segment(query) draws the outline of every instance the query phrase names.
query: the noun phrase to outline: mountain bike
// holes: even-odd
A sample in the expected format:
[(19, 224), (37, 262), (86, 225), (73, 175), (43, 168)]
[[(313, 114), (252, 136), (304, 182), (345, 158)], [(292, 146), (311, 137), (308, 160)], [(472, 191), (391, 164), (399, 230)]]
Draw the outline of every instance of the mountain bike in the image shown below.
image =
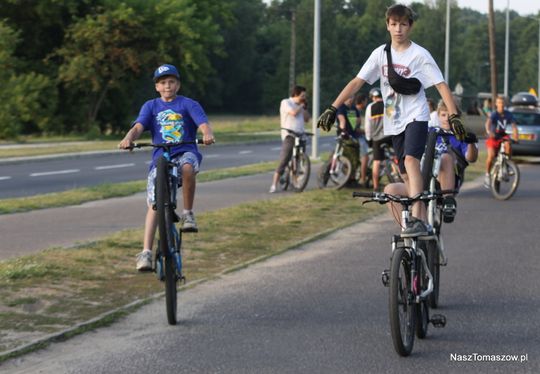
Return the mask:
[(520, 179), (520, 171), (515, 162), (511, 160), (510, 155), (506, 153), (504, 145), (507, 142), (515, 143), (515, 141), (506, 137), (501, 143), (499, 149), (497, 156), (490, 170), (490, 189), (493, 197), (499, 200), (507, 200), (511, 198), (517, 189)]
[(311, 166), (309, 157), (306, 153), (306, 149), (307, 137), (313, 136), (313, 133), (307, 132), (299, 133), (286, 128), (282, 128), (280, 129), (285, 130), (294, 137), (294, 144), (291, 158), (286, 167), (284, 172), (279, 180), (279, 188), (283, 190), (287, 190), (290, 184), (295, 192), (302, 192), (308, 184), (311, 170)]
[[(435, 327), (444, 327), (446, 323), (446, 317), (440, 314), (434, 314), (430, 319), (428, 297), (433, 291), (433, 277), (427, 263), (426, 242), (435, 239), (433, 235), (410, 237), (403, 237), (399, 235), (392, 235), (392, 252), (390, 268), (382, 272), (382, 281), (384, 286), (389, 288), (389, 318), (391, 334), (395, 350), (401, 356), (408, 356), (413, 350), (415, 335), (420, 339), (426, 338), (429, 322)], [(364, 197), (369, 198), (362, 203), (377, 202), (381, 204), (392, 202), (400, 204), (402, 208), (400, 225), (403, 231), (409, 224), (411, 207), (417, 201), (425, 202), (437, 199), (451, 191), (440, 191), (436, 193), (426, 192), (420, 193), (413, 197), (406, 197), (376, 192), (354, 192), (352, 197)]]
[(327, 187), (339, 189), (343, 188), (349, 181), (353, 175), (353, 170), (355, 171), (359, 169), (360, 164), (359, 155), (359, 144), (355, 139), (341, 135), (336, 137), (335, 149), (326, 162), (322, 165), (318, 177), (318, 184), (319, 188), (323, 188)]
[[(443, 154), (450, 151), (456, 159), (460, 175), (457, 177), (463, 179), (464, 170), (468, 165), (468, 163), (461, 153), (452, 147), (448, 139), (453, 133), (436, 127), (429, 132), (426, 144), (426, 150), (421, 161), (421, 167), (424, 186), (424, 190), (434, 194), (440, 192), (440, 185), (438, 180)], [(427, 241), (427, 260), (429, 269), (433, 277), (434, 286), (433, 291), (429, 296), (429, 303), (431, 308), (438, 308), (440, 276), (440, 266), (447, 266), (447, 259), (444, 249), (444, 243), (441, 233), (441, 227), (443, 222), (452, 222), (443, 215), (443, 197), (427, 201), (427, 221), (433, 227), (434, 240)], [(436, 146), (437, 138), (443, 139), (439, 146)], [(451, 194), (459, 192), (455, 190)]]
[(196, 142), (185, 142), (154, 144), (146, 143), (135, 143), (132, 148), (154, 147), (162, 149), (163, 153), (158, 159), (156, 165), (155, 198), (153, 209), (157, 211), (159, 236), (157, 249), (153, 261), (153, 269), (156, 274), (157, 279), (165, 283), (165, 294), (167, 318), (170, 325), (177, 325), (177, 283), (187, 281), (183, 275), (182, 252), (182, 230), (176, 228), (175, 223), (179, 222), (179, 218), (175, 212), (177, 205), (177, 191), (182, 182), (178, 177), (177, 165), (171, 159), (171, 148), (183, 144), (203, 144), (200, 138)]
[[(386, 177), (388, 183), (396, 183), (403, 182), (399, 169), (397, 157), (394, 150), (390, 145), (384, 143), (379, 146), (382, 148), (384, 155), (384, 160), (380, 162), (379, 181)], [(369, 155), (369, 164), (368, 168), (370, 176), (371, 180), (372, 171), (373, 157), (372, 153), (374, 152), (370, 148)]]

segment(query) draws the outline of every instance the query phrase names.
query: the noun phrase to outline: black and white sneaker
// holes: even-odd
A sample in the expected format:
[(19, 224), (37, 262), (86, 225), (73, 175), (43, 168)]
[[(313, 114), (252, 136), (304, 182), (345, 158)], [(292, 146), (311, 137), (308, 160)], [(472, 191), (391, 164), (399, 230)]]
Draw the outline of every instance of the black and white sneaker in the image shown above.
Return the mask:
[(457, 212), (457, 204), (455, 198), (451, 196), (446, 196), (443, 201), (443, 220), (445, 223), (449, 223), (453, 222)]
[(425, 236), (429, 235), (431, 230), (428, 227), (423, 221), (415, 218), (413, 218), (409, 221), (409, 225), (401, 233), (401, 237), (410, 237)]

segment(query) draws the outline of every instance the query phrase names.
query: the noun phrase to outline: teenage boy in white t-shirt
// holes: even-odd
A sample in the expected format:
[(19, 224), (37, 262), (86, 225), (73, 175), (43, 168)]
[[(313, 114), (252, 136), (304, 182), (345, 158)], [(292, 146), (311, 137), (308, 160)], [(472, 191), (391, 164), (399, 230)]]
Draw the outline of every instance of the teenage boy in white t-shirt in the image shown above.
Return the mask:
[[(357, 92), (365, 83), (372, 84), (379, 80), (384, 102), (384, 135), (393, 135), (393, 146), (399, 159), (400, 167), (407, 187), (408, 195), (411, 197), (423, 191), (423, 183), (420, 166), (420, 161), (425, 148), (429, 116), (429, 110), (424, 89), (435, 86), (451, 114), (449, 119), (456, 136), (461, 140), (465, 135), (452, 94), (442, 75), (441, 71), (428, 51), (411, 41), (409, 37), (412, 30), (415, 14), (408, 6), (397, 4), (388, 8), (386, 14), (386, 25), (392, 41), (374, 50), (356, 77), (349, 82), (332, 104), (318, 119), (318, 126), (328, 131), (335, 120), (336, 109), (349, 97)], [(405, 237), (425, 235), (429, 234), (429, 229), (425, 223), (426, 217), (426, 210), (423, 202), (418, 202), (413, 205), (411, 223), (401, 235)], [(391, 62), (389, 65), (386, 48), (390, 49)]]

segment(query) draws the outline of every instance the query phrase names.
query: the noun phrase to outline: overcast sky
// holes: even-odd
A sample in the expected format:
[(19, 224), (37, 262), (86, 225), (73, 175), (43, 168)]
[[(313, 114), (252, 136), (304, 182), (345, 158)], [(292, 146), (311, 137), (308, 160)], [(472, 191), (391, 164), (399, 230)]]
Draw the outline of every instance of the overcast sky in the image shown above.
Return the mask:
[[(509, 4), (510, 9), (516, 11), (522, 16), (531, 15), (538, 15), (540, 8), (540, 0), (509, 0)], [(459, 8), (471, 8), (480, 12), (488, 14), (488, 8), (489, 0), (458, 0)], [(495, 10), (506, 10), (508, 0), (493, 0)], [(408, 4), (412, 3), (414, 1), (402, 1), (403, 3)]]

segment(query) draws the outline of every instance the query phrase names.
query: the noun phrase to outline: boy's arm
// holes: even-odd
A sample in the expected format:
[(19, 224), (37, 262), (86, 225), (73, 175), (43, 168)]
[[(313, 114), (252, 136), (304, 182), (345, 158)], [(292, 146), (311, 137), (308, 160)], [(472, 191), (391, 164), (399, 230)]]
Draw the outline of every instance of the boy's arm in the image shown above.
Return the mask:
[(459, 112), (452, 95), (451, 91), (446, 82), (443, 81), (435, 85), (448, 110), (449, 114), (449, 122), (456, 138), (461, 141), (465, 138), (466, 132), (461, 121), (459, 117)]
[(330, 131), (335, 121), (336, 117), (337, 108), (343, 104), (347, 98), (352, 96), (362, 87), (365, 82), (362, 78), (355, 77), (348, 83), (335, 100), (330, 107), (325, 110), (318, 119), (317, 123), (317, 127), (324, 129), (326, 131)]
[(485, 123), (485, 131), (488, 137), (488, 138), (492, 137), (491, 128), (491, 119), (489, 115)]
[(142, 124), (140, 123), (136, 123), (127, 133), (120, 143), (118, 144), (118, 148), (123, 149), (128, 149), (133, 146), (133, 142), (140, 137), (143, 132), (144, 132), (144, 128)]
[(203, 142), (205, 145), (209, 145), (213, 143), (214, 143), (215, 139), (214, 138), (212, 129), (208, 123), (203, 123), (199, 125), (199, 129), (200, 129), (203, 135)]

